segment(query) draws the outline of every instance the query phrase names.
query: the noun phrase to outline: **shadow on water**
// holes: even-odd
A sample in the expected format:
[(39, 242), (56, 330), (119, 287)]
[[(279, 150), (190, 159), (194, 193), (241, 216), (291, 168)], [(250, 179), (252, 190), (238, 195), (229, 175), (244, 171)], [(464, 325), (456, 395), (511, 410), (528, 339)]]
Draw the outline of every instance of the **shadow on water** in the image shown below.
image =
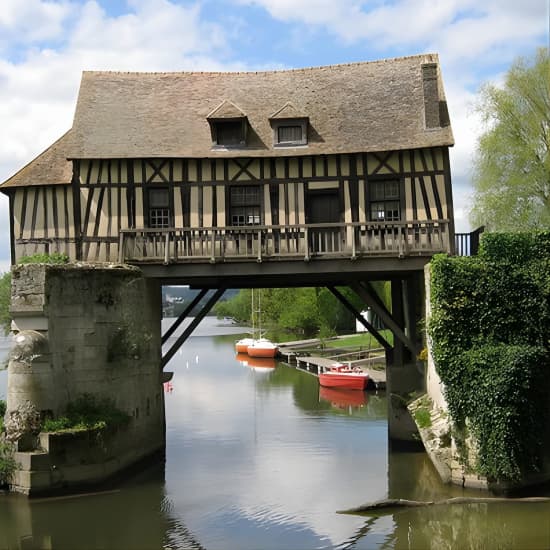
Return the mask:
[[(352, 537), (337, 546), (339, 550), (376, 548), (390, 550), (474, 550), (547, 550), (550, 546), (550, 506), (546, 503), (499, 502), (489, 504), (484, 503), (456, 504), (406, 508), (386, 514), (382, 513), (360, 514), (365, 518), (362, 526), (358, 528)], [(437, 501), (459, 496), (470, 497), (487, 497), (486, 492), (441, 484), (433, 466), (424, 453), (389, 453), (388, 498), (424, 501)]]
[(202, 546), (182, 522), (173, 514), (171, 502), (167, 497), (164, 487), (164, 465), (158, 465), (148, 469), (124, 483), (109, 491), (53, 498), (31, 499), (18, 495), (8, 495), (0, 498), (0, 515), (4, 524), (11, 526), (8, 530), (0, 528), (0, 549), (62, 549), (73, 550), (81, 548), (126, 549), (142, 549), (173, 548), (191, 550), (202, 550)]
[(550, 546), (550, 520), (547, 507), (541, 504), (532, 503), (519, 505), (511, 503), (446, 505), (403, 510), (386, 516), (377, 516), (367, 517), (364, 523), (349, 540), (337, 546), (338, 550), (374, 548), (392, 550), (493, 550), (547, 550)]

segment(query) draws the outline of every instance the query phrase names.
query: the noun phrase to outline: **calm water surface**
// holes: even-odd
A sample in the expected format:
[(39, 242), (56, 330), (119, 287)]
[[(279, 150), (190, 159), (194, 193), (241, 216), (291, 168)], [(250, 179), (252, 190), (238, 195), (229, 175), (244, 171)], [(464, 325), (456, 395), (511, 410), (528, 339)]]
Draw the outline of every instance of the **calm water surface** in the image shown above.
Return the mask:
[[(244, 364), (235, 357), (232, 346), (239, 328), (218, 326), (216, 320), (207, 318), (166, 368), (175, 372), (171, 386), (166, 389), (167, 439), (167, 463), (153, 468), (102, 494), (53, 499), (30, 500), (17, 495), (0, 496), (0, 549), (206, 549), (210, 550), (329, 549), (546, 549), (550, 548), (550, 506), (545, 504), (504, 504), (422, 508), (374, 518), (335, 514), (336, 510), (387, 497), (434, 500), (465, 494), (461, 489), (443, 486), (423, 453), (398, 453), (389, 451), (387, 432), (387, 405), (385, 393), (341, 395), (319, 390), (317, 378), (279, 364), (274, 368)], [(0, 372), (0, 395), (5, 396), (6, 373)], [(0, 341), (0, 355), (6, 354), (10, 340)]]

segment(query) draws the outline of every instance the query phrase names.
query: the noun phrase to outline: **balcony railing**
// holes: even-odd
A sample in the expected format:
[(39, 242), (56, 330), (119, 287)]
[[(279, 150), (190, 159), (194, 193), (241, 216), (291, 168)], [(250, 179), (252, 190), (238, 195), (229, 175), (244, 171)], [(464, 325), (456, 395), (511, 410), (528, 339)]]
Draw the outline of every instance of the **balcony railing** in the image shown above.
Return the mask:
[(348, 258), (355, 259), (366, 256), (383, 256), (398, 257), (430, 255), (441, 252), (450, 252), (450, 239), (447, 219), (418, 222), (370, 223), (345, 223), (294, 225), (221, 227), (213, 228), (124, 229), (120, 232), (119, 262), (182, 263), (188, 262), (267, 261), (271, 259), (299, 259), (307, 261), (318, 258)]
[(456, 255), (461, 256), (475, 256), (478, 252), (481, 234), (484, 232), (484, 225), (469, 233), (455, 233), (455, 247)]

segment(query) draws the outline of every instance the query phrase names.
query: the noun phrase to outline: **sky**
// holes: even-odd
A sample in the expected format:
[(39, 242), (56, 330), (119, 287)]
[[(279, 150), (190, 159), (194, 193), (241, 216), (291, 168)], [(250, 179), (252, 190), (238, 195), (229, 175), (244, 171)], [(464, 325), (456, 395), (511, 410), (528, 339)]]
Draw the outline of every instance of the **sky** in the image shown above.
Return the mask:
[[(438, 53), (455, 140), (451, 160), (456, 231), (470, 231), (467, 214), (471, 204), (471, 177), (473, 153), (483, 127), (475, 107), (483, 83), (501, 84), (508, 68), (519, 56), (531, 57), (539, 46), (549, 46), (550, 0), (333, 0), (2, 0), (0, 10), (0, 182), (4, 181), (39, 154), (71, 127), (81, 75), (83, 70), (148, 71), (274, 70), (373, 60), (426, 53)], [(9, 269), (9, 218), (7, 197), (0, 195), (0, 272)]]

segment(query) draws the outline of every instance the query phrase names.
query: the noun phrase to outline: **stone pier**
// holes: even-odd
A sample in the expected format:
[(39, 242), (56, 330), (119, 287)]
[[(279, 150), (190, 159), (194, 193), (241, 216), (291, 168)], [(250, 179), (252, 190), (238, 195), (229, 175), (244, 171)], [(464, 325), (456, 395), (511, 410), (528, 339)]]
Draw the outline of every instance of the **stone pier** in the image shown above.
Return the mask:
[[(161, 294), (158, 282), (144, 279), (139, 269), (115, 264), (73, 264), (61, 265), (30, 264), (13, 266), (11, 314), (14, 320), (15, 342), (9, 358), (6, 427), (17, 447), (15, 457), (19, 467), (12, 480), (12, 490), (31, 495), (96, 485), (153, 456), (163, 456), (165, 447), (164, 398), (160, 365), (161, 353)], [(51, 434), (40, 432), (40, 420), (63, 415), (67, 406), (86, 394), (99, 401), (108, 400), (118, 409), (130, 417), (128, 424), (112, 429)]]

